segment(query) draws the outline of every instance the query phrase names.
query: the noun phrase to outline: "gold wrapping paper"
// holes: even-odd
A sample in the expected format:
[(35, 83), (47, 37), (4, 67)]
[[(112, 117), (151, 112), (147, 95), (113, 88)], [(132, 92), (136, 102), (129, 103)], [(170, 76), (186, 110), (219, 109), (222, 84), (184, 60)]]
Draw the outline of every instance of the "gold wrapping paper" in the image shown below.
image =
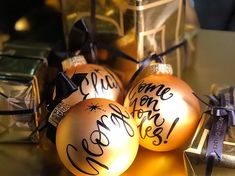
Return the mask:
[(38, 127), (39, 122), (43, 119), (43, 106), (41, 106), (45, 89), (45, 85), (47, 65), (47, 61), (44, 59), (38, 59), (26, 57), (21, 57), (2, 55), (0, 58), (0, 111), (11, 111), (32, 110), (27, 113), (3, 115), (4, 114), (0, 113), (0, 142), (30, 142), (37, 143), (39, 140), (39, 132), (34, 130)]
[[(187, 175), (192, 176), (198, 176), (205, 175), (206, 167), (206, 152), (209, 133), (212, 123), (212, 119), (211, 115), (205, 114), (204, 113), (201, 120), (193, 139), (189, 148), (184, 151), (184, 161), (187, 174)], [(212, 175), (215, 176), (219, 176), (223, 175), (230, 176), (234, 175), (235, 169), (235, 127), (228, 126), (228, 130), (223, 143), (222, 160), (214, 165)]]
[(186, 24), (185, 27), (185, 38), (187, 42), (187, 49), (185, 59), (183, 63), (182, 69), (184, 70), (189, 68), (193, 68), (195, 64), (196, 60), (197, 46), (198, 30), (199, 28), (190, 24)]
[(187, 50), (186, 51), (186, 55), (183, 64), (182, 69), (185, 70), (185, 69), (194, 67), (196, 59), (197, 41), (198, 31), (200, 27), (200, 26), (195, 9), (194, 8), (193, 1), (189, 0), (186, 0), (185, 9), (185, 24), (184, 35), (187, 42), (187, 47), (186, 45)]
[[(151, 54), (156, 53), (158, 54), (175, 45), (183, 41), (184, 33), (184, 11), (185, 5), (184, 0), (143, 0), (139, 1), (135, 0), (127, 1), (129, 0), (96, 0), (96, 35), (97, 43), (101, 42), (103, 44), (120, 51), (132, 57), (138, 62), (149, 56)], [(90, 26), (90, 1), (88, 0), (81, 1), (77, 0), (62, 0), (62, 4), (64, 20), (64, 30), (67, 41), (73, 25), (83, 18), (89, 30)], [(101, 63), (110, 65), (119, 75), (125, 83), (130, 79), (134, 72), (138, 69), (139, 65), (122, 57), (118, 57), (114, 54), (106, 50), (99, 50), (98, 55)], [(172, 64), (174, 70), (176, 75), (180, 76), (182, 70), (181, 66), (183, 61), (184, 56), (183, 47), (182, 47), (164, 57), (166, 62)]]

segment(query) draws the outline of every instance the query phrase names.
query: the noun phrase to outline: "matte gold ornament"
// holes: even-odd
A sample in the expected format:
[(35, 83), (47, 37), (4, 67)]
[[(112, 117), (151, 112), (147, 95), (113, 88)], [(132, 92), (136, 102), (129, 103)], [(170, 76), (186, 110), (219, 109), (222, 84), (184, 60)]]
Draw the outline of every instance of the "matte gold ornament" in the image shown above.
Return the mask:
[(106, 99), (95, 98), (82, 101), (69, 110), (67, 115), (62, 120), (57, 128), (56, 139), (56, 145), (59, 156), (66, 168), (75, 175), (83, 176), (84, 175), (111, 176), (117, 176), (124, 172), (132, 163), (136, 156), (139, 144), (139, 138), (138, 131), (132, 116), (128, 113), (124, 107), (117, 103)]
[(140, 145), (154, 151), (169, 151), (183, 146), (194, 133), (200, 117), (200, 106), (197, 98), (193, 94), (193, 90), (184, 82), (178, 78), (169, 74), (172, 71), (164, 69), (164, 64), (160, 65), (156, 64), (157, 69), (156, 73), (140, 80), (135, 86), (130, 89), (125, 99), (124, 105), (133, 116), (138, 128), (140, 135)]
[[(71, 106), (72, 106), (81, 101), (86, 99), (95, 98), (104, 98), (115, 101), (121, 103), (122, 103), (123, 99), (123, 87), (121, 82), (119, 79), (112, 71), (105, 67), (99, 65), (93, 64), (85, 64), (81, 65), (77, 65), (76, 67), (71, 67), (70, 69), (66, 70), (66, 74), (76, 85), (77, 81), (79, 83), (78, 87), (78, 88), (79, 89), (66, 99), (62, 101)], [(79, 81), (81, 77), (82, 77), (85, 76), (85, 79), (80, 84)]]

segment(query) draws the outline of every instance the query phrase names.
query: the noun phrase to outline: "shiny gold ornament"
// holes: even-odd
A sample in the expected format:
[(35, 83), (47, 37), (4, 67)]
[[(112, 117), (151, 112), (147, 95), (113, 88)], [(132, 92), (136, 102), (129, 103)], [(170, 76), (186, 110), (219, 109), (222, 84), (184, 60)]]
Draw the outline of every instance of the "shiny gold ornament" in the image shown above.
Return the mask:
[(106, 99), (96, 98), (85, 100), (75, 105), (62, 120), (57, 128), (56, 139), (56, 145), (59, 156), (61, 160), (68, 170), (72, 172), (73, 174), (78, 175), (117, 176), (124, 172), (132, 163), (136, 156), (139, 144), (139, 136), (133, 117), (126, 111), (124, 107), (117, 103)]
[(72, 106), (81, 101), (86, 99), (95, 98), (104, 98), (122, 103), (123, 99), (123, 87), (121, 82), (117, 76), (111, 71), (105, 67), (99, 65), (91, 64), (84, 64), (82, 65), (78, 65), (75, 67), (71, 67), (70, 69), (66, 70), (66, 75), (70, 78), (71, 78), (74, 83), (79, 82), (80, 76), (84, 76), (84, 74), (87, 74), (85, 78), (82, 82), (78, 87), (78, 91), (74, 92), (71, 96), (64, 100), (63, 101), (67, 104), (71, 106)]
[[(133, 116), (140, 133), (140, 145), (151, 150), (158, 151), (169, 151), (183, 146), (185, 143), (193, 134), (199, 121), (200, 115), (200, 106), (196, 97), (192, 94), (193, 92), (191, 88), (184, 82), (178, 78), (160, 71), (160, 73), (151, 75), (142, 79), (133, 87), (129, 91), (125, 99), (124, 105)], [(163, 69), (160, 66), (159, 69)]]

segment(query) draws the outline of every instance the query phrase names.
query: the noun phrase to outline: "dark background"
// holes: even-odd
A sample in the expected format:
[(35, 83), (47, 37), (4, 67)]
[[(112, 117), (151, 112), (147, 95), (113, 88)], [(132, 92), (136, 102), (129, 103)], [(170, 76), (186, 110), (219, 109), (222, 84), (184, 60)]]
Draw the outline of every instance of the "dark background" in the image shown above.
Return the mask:
[[(40, 0), (0, 0), (0, 34), (8, 34), (12, 40), (23, 39), (27, 41), (48, 42), (53, 42), (59, 39), (63, 36), (63, 31), (61, 18), (61, 14), (58, 8), (53, 7), (53, 3), (51, 6), (48, 1)], [(30, 26), (30, 29), (18, 31), (15, 28), (15, 23), (23, 17), (26, 18)], [(59, 3), (55, 1), (54, 4)]]
[(195, 5), (195, 8), (201, 28), (206, 29), (224, 30), (231, 31), (235, 31), (235, 0), (194, 0), (192, 1)]

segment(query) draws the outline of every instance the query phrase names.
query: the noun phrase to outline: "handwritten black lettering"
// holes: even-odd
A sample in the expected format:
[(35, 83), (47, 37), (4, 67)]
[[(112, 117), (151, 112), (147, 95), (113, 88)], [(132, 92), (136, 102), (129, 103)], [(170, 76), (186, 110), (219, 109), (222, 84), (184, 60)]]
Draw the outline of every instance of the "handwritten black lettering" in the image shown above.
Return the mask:
[(86, 160), (89, 165), (94, 171), (93, 173), (92, 171), (92, 173), (85, 170), (79, 167), (76, 162), (74, 162), (73, 158), (72, 160), (72, 155), (70, 151), (73, 149), (76, 152), (79, 150), (74, 146), (72, 144), (68, 144), (66, 148), (66, 153), (69, 160), (74, 167), (79, 171), (85, 174), (90, 175), (98, 175), (99, 173), (99, 172), (96, 168), (92, 163), (99, 165), (99, 166), (104, 168), (107, 169), (109, 168), (105, 165), (94, 159), (90, 157), (86, 157)]
[[(89, 169), (82, 169), (75, 161), (72, 157), (72, 152), (78, 152), (78, 149), (72, 144), (68, 144), (66, 149), (66, 153), (69, 160), (72, 165), (79, 171), (85, 174), (90, 175), (98, 175), (99, 173), (99, 169), (95, 166), (98, 166), (108, 170), (109, 168), (108, 166), (103, 163), (99, 161), (99, 157), (101, 157), (104, 153), (104, 147), (108, 147), (110, 143), (110, 140), (107, 133), (111, 132), (114, 127), (120, 128), (122, 127), (126, 130), (126, 134), (130, 137), (132, 137), (135, 135), (134, 130), (130, 123), (128, 121), (131, 117), (127, 112), (127, 111), (122, 112), (120, 108), (117, 105), (110, 103), (109, 106), (111, 108), (112, 112), (109, 116), (107, 115), (102, 115), (99, 120), (96, 121), (96, 129), (93, 130), (90, 135), (88, 139), (84, 138), (81, 140), (82, 146), (81, 150), (83, 150), (86, 154), (86, 161), (90, 167)], [(113, 122), (110, 124), (113, 124), (112, 128), (107, 125), (111, 123), (109, 122)]]
[[(87, 75), (87, 76), (82, 83), (78, 86), (82, 96), (83, 96), (83, 100), (88, 99), (86, 98), (90, 95), (90, 91), (93, 89), (96, 97), (100, 94), (104, 92), (104, 91), (116, 89), (120, 89), (120, 88), (117, 81), (112, 74), (109, 73), (109, 72), (103, 75), (100, 74), (102, 73), (95, 71), (94, 71)], [(89, 86), (90, 86), (90, 89), (86, 88)]]
[[(173, 97), (173, 93), (170, 88), (163, 84), (157, 84), (145, 82), (145, 80), (142, 80), (142, 81), (130, 90), (128, 96), (129, 103), (128, 105), (130, 109), (131, 107), (131, 113), (135, 119), (137, 123), (137, 125), (140, 135), (141, 138), (144, 139), (148, 137), (153, 139), (153, 145), (158, 146), (162, 144), (163, 142), (163, 138), (162, 133), (164, 129), (165, 118), (161, 116), (161, 111), (159, 107), (159, 102), (166, 101)], [(174, 125), (178, 122), (178, 118), (177, 117), (177, 121)], [(174, 115), (173, 113), (172, 116)]]
[(118, 82), (114, 81), (113, 77), (112, 77), (109, 75), (105, 75), (105, 79), (101, 79), (101, 86), (103, 89), (102, 90), (114, 89), (115, 87), (117, 90), (118, 86), (117, 83)]
[(94, 89), (97, 95), (98, 94), (100, 93), (98, 91), (97, 88), (98, 77), (96, 73), (96, 72), (91, 72), (91, 81)]
[(155, 111), (159, 111), (158, 107), (157, 109), (158, 101), (159, 100), (152, 98), (154, 97), (150, 97), (147, 95), (145, 95), (141, 97), (140, 100), (140, 106), (144, 106), (146, 103), (147, 107), (148, 107), (153, 104), (152, 108), (154, 112)]
[(144, 83), (144, 81), (141, 81), (143, 82), (139, 84), (138, 89), (138, 93), (142, 92), (146, 93), (155, 91), (155, 94), (156, 96), (161, 98), (161, 100), (165, 100), (170, 99), (173, 95), (173, 93), (168, 93), (170, 90), (170, 88), (165, 86), (164, 84), (155, 85), (152, 83)]
[(161, 144), (162, 143), (162, 139), (161, 134), (163, 130), (163, 128), (161, 127), (157, 127), (153, 132), (154, 136), (159, 140), (154, 140), (153, 143), (153, 145), (157, 146)]
[(121, 111), (119, 107), (114, 104), (109, 104), (109, 106), (114, 112), (111, 113), (111, 118), (112, 122), (114, 122), (113, 119), (116, 119), (117, 122), (119, 119), (120, 123), (121, 121), (127, 133), (130, 137), (133, 137), (134, 135), (134, 131), (133, 129), (126, 119), (130, 119), (131, 118), (127, 112), (125, 110), (125, 114)]
[(89, 90), (88, 92), (84, 92), (88, 90), (83, 90), (83, 88), (86, 88), (89, 84), (89, 79), (88, 81), (87, 76), (83, 81), (78, 87), (81, 93), (82, 96), (83, 94), (83, 100), (87, 99), (87, 98), (89, 95)]
[[(85, 151), (90, 155), (95, 156), (101, 156), (103, 155), (103, 151), (102, 147), (108, 146), (109, 144), (109, 140), (107, 136), (103, 131), (102, 133), (102, 128), (106, 129), (106, 130), (110, 131), (109, 127), (105, 124), (104, 119), (104, 118), (108, 118), (108, 116), (104, 115), (102, 116), (101, 117), (101, 121), (97, 120), (97, 129), (92, 132), (90, 136), (90, 142), (95, 145), (93, 145), (93, 149), (96, 145), (98, 148), (99, 149), (95, 148), (95, 152), (92, 152), (90, 148), (89, 150), (89, 147), (87, 139), (83, 139), (82, 142), (82, 146)], [(97, 151), (98, 150), (100, 151)]]

